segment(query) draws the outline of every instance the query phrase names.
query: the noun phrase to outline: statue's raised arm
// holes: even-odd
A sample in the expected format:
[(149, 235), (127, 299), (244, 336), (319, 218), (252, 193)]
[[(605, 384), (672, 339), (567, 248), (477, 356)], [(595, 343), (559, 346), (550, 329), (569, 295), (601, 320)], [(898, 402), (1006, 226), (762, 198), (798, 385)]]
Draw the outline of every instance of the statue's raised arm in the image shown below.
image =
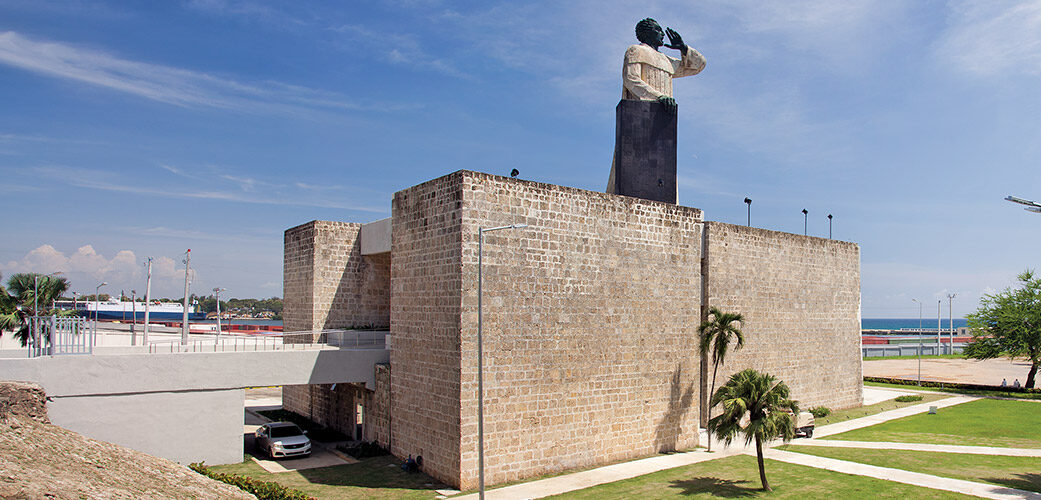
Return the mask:
[[(657, 100), (665, 105), (670, 112), (675, 113), (676, 107), (672, 89), (672, 79), (698, 74), (704, 69), (706, 62), (704, 57), (696, 50), (685, 44), (679, 33), (670, 28), (664, 31), (654, 19), (648, 18), (639, 22), (636, 27), (636, 34), (640, 44), (630, 46), (626, 51), (623, 68), (623, 99), (648, 100)], [(680, 51), (680, 59), (668, 56), (658, 51), (663, 44), (667, 33), (670, 43), (665, 47)]]

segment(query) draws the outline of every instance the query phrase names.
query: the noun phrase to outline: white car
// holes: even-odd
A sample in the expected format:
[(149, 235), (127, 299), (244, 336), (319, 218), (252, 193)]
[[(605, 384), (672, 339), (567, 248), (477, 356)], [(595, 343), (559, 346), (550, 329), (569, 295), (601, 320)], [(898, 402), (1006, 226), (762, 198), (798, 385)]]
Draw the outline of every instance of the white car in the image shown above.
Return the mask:
[(309, 456), (311, 452), (311, 441), (306, 435), (306, 431), (302, 431), (297, 425), (289, 422), (275, 422), (262, 425), (255, 432), (255, 445), (259, 451), (263, 451), (271, 458), (299, 456)]

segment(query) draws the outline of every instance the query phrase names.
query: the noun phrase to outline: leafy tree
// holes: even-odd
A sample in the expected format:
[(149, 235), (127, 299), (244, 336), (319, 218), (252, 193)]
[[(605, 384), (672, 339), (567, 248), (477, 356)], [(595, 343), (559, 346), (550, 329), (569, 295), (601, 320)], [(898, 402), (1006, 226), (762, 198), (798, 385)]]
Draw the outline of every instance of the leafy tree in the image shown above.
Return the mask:
[[(38, 315), (64, 315), (72, 313), (50, 308), (51, 302), (62, 296), (69, 289), (69, 282), (63, 277), (46, 276), (35, 273), (20, 273), (12, 275), (9, 279), (6, 290), (0, 287), (0, 336), (6, 331), (12, 331), (16, 339), (20, 340), (22, 346), (26, 346), (30, 337), (29, 318)], [(38, 285), (39, 296), (36, 297), (36, 276), (39, 276)], [(34, 309), (36, 303), (40, 308), (39, 312)]]
[(744, 436), (746, 445), (755, 440), (761, 484), (764, 491), (771, 491), (765, 472), (762, 443), (779, 437), (787, 442), (795, 437), (795, 427), (794, 416), (799, 413), (798, 402), (789, 399), (790, 392), (788, 386), (774, 377), (751, 369), (747, 369), (734, 375), (712, 397), (711, 406), (721, 405), (722, 413), (708, 421), (708, 431), (729, 445), (739, 434)]
[(984, 295), (976, 312), (967, 315), (967, 322), (974, 336), (964, 349), (965, 356), (977, 359), (988, 359), (1005, 356), (1014, 357), (1024, 357), (1030, 360), (1031, 364), (1025, 384), (1025, 388), (1034, 388), (1036, 375), (1041, 357), (1041, 278), (1035, 277), (1034, 271), (1028, 269), (1016, 277), (1020, 282), (1019, 287), (1010, 287), (995, 295)]
[[(698, 329), (700, 340), (700, 352), (703, 359), (711, 349), (713, 367), (712, 378), (709, 394), (713, 394), (715, 390), (716, 376), (719, 365), (723, 363), (728, 352), (730, 343), (736, 338), (736, 351), (745, 345), (743, 335), (738, 325), (743, 322), (743, 315), (735, 313), (724, 313), (715, 307), (711, 307), (709, 313), (710, 319), (703, 322)], [(709, 440), (707, 451), (711, 451), (711, 440)]]

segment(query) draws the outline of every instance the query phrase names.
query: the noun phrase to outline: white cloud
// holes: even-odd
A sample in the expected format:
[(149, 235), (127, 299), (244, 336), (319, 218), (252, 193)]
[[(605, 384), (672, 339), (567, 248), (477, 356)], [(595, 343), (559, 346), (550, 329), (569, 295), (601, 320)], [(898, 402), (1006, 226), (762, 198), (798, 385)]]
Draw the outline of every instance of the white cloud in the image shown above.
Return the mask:
[(952, 3), (947, 28), (936, 46), (936, 52), (942, 62), (955, 70), (981, 76), (991, 76), (1015, 74), (1041, 75), (1041, 0), (1024, 2), (986, 1)]
[(56, 78), (80, 82), (181, 107), (209, 107), (250, 112), (297, 112), (308, 109), (337, 110), (355, 110), (364, 108), (336, 93), (276, 82), (250, 84), (191, 70), (124, 59), (102, 51), (58, 42), (40, 41), (27, 38), (15, 32), (0, 32), (0, 63)]
[[(59, 271), (71, 284), (70, 290), (82, 293), (92, 293), (97, 285), (103, 281), (109, 284), (103, 289), (109, 293), (117, 293), (121, 289), (127, 290), (136, 289), (143, 293), (145, 275), (144, 258), (140, 258), (131, 250), (120, 250), (110, 257), (100, 254), (90, 245), (84, 245), (67, 254), (46, 243), (30, 251), (20, 260), (0, 264), (0, 268), (6, 276), (16, 273), (28, 272), (49, 273)], [(176, 285), (179, 279), (183, 279), (183, 265), (179, 270), (174, 260), (168, 257), (157, 257), (153, 264), (153, 290), (176, 290)]]

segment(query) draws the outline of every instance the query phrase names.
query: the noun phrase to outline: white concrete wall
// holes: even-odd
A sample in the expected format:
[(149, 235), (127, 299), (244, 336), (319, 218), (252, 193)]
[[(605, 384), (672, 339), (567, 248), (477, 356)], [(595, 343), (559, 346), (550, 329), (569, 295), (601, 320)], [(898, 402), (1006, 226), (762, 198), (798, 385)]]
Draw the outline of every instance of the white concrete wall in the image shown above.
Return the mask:
[(368, 255), (391, 252), (392, 218), (386, 218), (362, 225), (360, 230), (359, 239), (361, 247), (361, 255)]
[(242, 460), (243, 433), (244, 387), (357, 382), (375, 388), (375, 364), (389, 362), (389, 352), (384, 349), (324, 349), (319, 350), (156, 354), (87, 355), (32, 358), (0, 359), (0, 380), (30, 381), (42, 385), (49, 399), (48, 412), (53, 423), (89, 437), (119, 444), (144, 452), (184, 463), (204, 461), (210, 464), (237, 463)]
[(54, 397), (48, 404), (48, 416), (54, 424), (92, 438), (117, 444), (184, 464), (201, 461), (212, 465), (242, 462), (243, 453), (243, 419), (244, 389), (239, 389), (178, 392)]

